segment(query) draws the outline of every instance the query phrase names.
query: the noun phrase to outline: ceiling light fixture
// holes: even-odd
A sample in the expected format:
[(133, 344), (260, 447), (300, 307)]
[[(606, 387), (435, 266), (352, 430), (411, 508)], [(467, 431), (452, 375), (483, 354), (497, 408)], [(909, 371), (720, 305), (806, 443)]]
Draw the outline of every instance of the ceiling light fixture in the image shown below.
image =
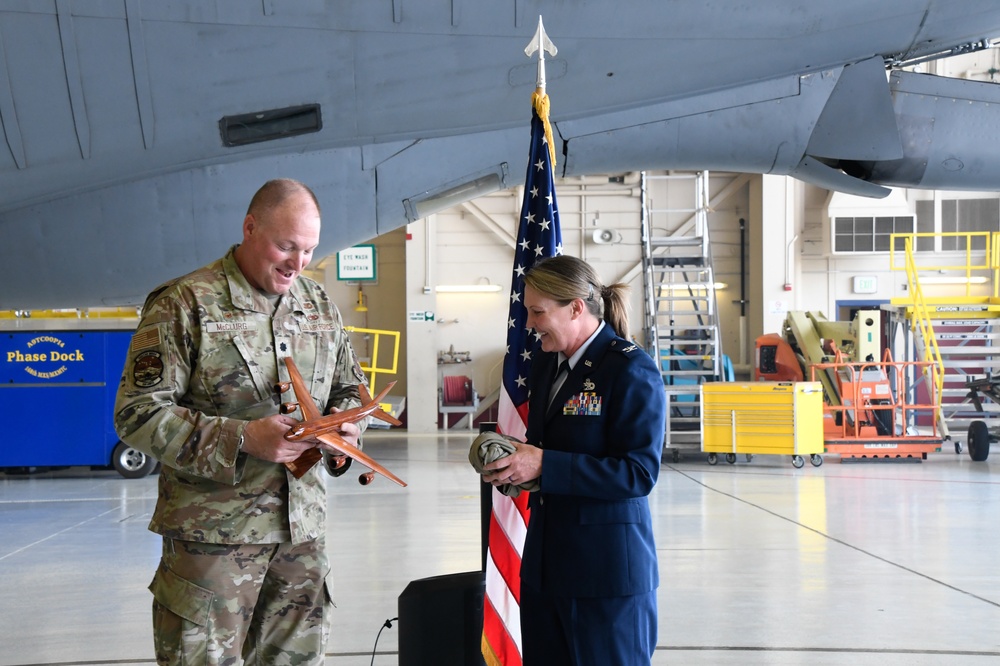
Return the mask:
[(437, 293), (496, 293), (502, 290), (502, 285), (486, 284), (478, 284), (474, 285), (439, 285), (434, 288)]
[(927, 285), (959, 285), (982, 284), (988, 283), (988, 278), (983, 276), (971, 276), (967, 277), (961, 276), (929, 276), (919, 278), (919, 283)]

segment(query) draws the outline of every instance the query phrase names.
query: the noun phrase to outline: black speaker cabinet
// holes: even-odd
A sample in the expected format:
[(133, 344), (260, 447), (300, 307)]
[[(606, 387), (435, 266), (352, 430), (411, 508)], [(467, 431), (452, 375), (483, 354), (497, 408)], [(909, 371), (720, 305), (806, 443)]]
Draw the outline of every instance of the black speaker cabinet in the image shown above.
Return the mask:
[(398, 598), (399, 666), (421, 666), (436, 665), (459, 666), (483, 666), (484, 662), (481, 655), (481, 637), (485, 584), (482, 570), (439, 576), (411, 581)]

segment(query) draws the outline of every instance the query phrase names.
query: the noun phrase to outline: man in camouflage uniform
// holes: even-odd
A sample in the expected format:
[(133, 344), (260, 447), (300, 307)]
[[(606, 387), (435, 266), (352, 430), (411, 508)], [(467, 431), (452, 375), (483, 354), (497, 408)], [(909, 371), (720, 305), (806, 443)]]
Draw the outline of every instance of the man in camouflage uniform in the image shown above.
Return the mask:
[[(154, 639), (158, 664), (322, 664), (330, 627), (332, 579), (326, 552), (326, 471), (339, 475), (347, 466), (328, 456), (298, 480), (283, 466), (319, 442), (289, 442), (282, 437), (298, 419), (278, 413), (281, 401), (274, 384), (289, 379), (283, 358), (292, 356), (321, 411), (335, 411), (361, 405), (357, 385), (365, 381), (337, 310), (320, 285), (300, 274), (310, 260), (320, 234), (320, 208), (312, 191), (294, 180), (268, 181), (254, 196), (243, 223), (243, 241), (220, 260), (157, 288), (148, 297), (129, 351), (115, 407), (115, 426), (122, 440), (162, 462), (158, 502), (149, 528), (163, 537), (163, 557), (152, 582)], [(356, 446), (365, 424), (345, 424), (340, 435)]]

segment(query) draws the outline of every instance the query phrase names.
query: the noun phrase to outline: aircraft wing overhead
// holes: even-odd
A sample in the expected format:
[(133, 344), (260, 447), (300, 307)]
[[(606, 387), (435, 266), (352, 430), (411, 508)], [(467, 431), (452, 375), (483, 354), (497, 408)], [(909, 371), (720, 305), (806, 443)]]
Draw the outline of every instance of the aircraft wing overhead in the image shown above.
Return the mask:
[[(139, 304), (155, 285), (218, 258), (235, 241), (251, 194), (269, 177), (301, 178), (315, 189), (323, 207), (324, 227), (318, 257), (363, 241), (412, 221), (424, 196), (480, 178), (504, 188), (522, 174), (536, 65), (522, 53), (541, 13), (559, 54), (545, 62), (564, 175), (653, 168), (708, 169), (785, 174), (876, 197), (888, 184), (945, 189), (981, 189), (1000, 181), (1000, 135), (966, 136), (957, 131), (971, 124), (996, 127), (993, 92), (968, 81), (923, 80), (895, 71), (887, 85), (880, 65), (982, 46), (1000, 33), (1000, 4), (987, 0), (946, 3), (923, 0), (792, 0), (780, 3), (687, 3), (644, 0), (579, 4), (553, 0), (488, 2), (365, 0), (224, 3), (190, 0), (99, 3), (0, 0), (0, 239), (0, 309)], [(983, 100), (987, 105), (950, 103)]]

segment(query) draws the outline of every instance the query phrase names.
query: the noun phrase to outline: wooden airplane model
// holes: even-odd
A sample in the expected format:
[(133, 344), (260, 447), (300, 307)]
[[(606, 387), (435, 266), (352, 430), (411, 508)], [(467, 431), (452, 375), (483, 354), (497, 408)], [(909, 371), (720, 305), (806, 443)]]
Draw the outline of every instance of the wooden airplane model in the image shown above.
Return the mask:
[[(298, 425), (292, 427), (284, 437), (290, 441), (299, 441), (305, 439), (318, 439), (345, 456), (350, 457), (374, 471), (361, 474), (358, 481), (363, 485), (370, 484), (376, 471), (401, 486), (406, 487), (406, 483), (362, 451), (345, 440), (336, 432), (344, 423), (355, 423), (369, 416), (379, 419), (392, 425), (401, 426), (401, 422), (381, 409), (378, 405), (396, 382), (390, 383), (373, 399), (364, 384), (358, 385), (362, 406), (327, 415), (320, 414), (312, 399), (303, 379), (291, 357), (285, 357), (285, 362), (291, 382), (277, 384), (275, 388), (278, 393), (283, 393), (292, 388), (299, 403), (282, 403), (281, 412), (288, 414), (301, 407), (304, 420)], [(285, 464), (296, 478), (300, 478), (323, 457), (320, 448), (307, 449), (297, 460)]]

